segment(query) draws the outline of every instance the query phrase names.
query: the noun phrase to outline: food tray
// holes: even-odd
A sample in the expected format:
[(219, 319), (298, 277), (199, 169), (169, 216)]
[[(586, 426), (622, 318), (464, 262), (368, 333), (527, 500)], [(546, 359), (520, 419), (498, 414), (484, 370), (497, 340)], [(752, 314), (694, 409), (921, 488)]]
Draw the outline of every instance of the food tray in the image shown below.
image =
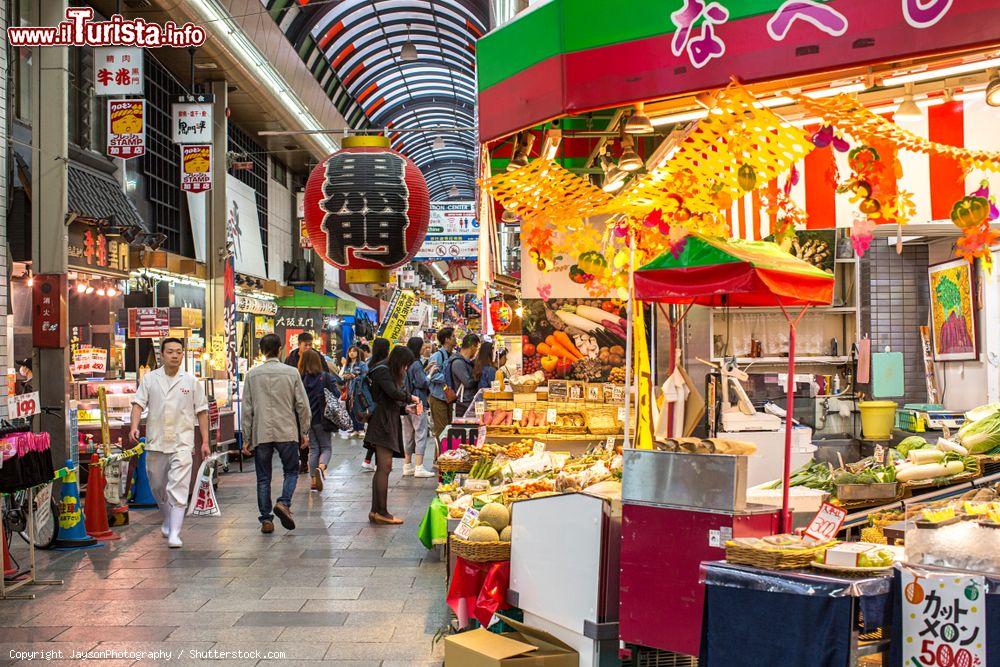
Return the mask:
[(958, 523), (962, 521), (962, 516), (955, 516), (943, 521), (930, 521), (923, 519), (914, 521), (914, 525), (918, 528), (923, 529), (936, 529)]
[(858, 501), (881, 500), (894, 499), (897, 494), (897, 482), (890, 483), (858, 484), (838, 484), (836, 487), (836, 497), (842, 501)]
[(436, 462), (437, 469), (441, 472), (451, 472), (462, 473), (471, 471), (473, 465), (473, 461), (467, 459), (465, 460), (446, 460), (438, 459)]
[(462, 540), (453, 534), (450, 538), (450, 548), (455, 555), (471, 562), (493, 562), (510, 560), (511, 543), (503, 541), (485, 542)]
[(493, 434), (513, 434), (517, 433), (519, 427), (512, 425), (499, 426), (491, 425), (485, 427), (488, 434), (492, 435)]
[(726, 561), (730, 563), (748, 565), (765, 569), (798, 569), (807, 567), (813, 564), (816, 558), (838, 542), (834, 541), (808, 549), (789, 550), (752, 548), (732, 542), (726, 542)]
[(587, 432), (586, 426), (550, 426), (550, 432), (554, 434), (583, 434)]
[(517, 434), (530, 435), (544, 434), (549, 432), (549, 426), (533, 426), (531, 427), (517, 427), (516, 430)]
[(832, 565), (815, 561), (810, 565), (817, 569), (852, 574), (866, 574), (886, 572), (892, 570), (894, 565), (874, 567), (849, 566), (841, 565)]
[(911, 482), (902, 482), (901, 484), (905, 489), (926, 488), (944, 486), (948, 486), (962, 482), (975, 479), (982, 475), (982, 461), (977, 457), (976, 464), (976, 470), (969, 472), (965, 472), (951, 477), (926, 480), (922, 480)]

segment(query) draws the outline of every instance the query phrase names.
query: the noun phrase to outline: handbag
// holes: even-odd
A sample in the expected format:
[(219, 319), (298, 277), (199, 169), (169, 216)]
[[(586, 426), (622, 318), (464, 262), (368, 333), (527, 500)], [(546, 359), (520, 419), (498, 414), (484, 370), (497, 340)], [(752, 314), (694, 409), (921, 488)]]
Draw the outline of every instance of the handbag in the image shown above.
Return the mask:
[(328, 387), (324, 387), (325, 405), (323, 419), (334, 426), (338, 430), (343, 430), (348, 431), (352, 429), (353, 425), (345, 404), (343, 400), (338, 396)]

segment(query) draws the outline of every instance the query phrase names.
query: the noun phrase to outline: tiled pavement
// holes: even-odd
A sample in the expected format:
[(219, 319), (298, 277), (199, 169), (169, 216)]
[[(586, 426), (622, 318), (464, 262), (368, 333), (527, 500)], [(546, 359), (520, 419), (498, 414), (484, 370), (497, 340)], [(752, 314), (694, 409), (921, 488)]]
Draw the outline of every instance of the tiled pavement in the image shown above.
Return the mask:
[[(259, 533), (252, 467), (222, 475), (218, 495), (222, 517), (186, 519), (182, 550), (169, 550), (159, 532), (157, 510), (132, 510), (131, 525), (117, 530), (124, 538), (95, 549), (67, 552), (40, 552), (40, 577), (63, 578), (64, 586), (31, 588), (37, 597), (31, 601), (0, 600), (0, 664), (29, 664), (11, 651), (61, 652), (63, 660), (73, 663), (71, 651), (170, 651), (170, 663), (205, 663), (197, 651), (242, 652), (248, 657), (225, 660), (226, 664), (271, 664), (267, 653), (282, 654), (281, 664), (322, 661), (342, 667), (442, 665), (442, 645), (431, 645), (436, 631), (448, 622), (443, 565), (416, 540), (416, 528), (434, 492), (434, 479), (400, 478), (401, 461), (397, 461), (391, 479), (389, 507), (407, 522), (398, 528), (369, 526), (371, 475), (360, 471), (361, 450), (357, 442), (334, 439), (334, 457), (323, 494), (310, 493), (307, 476), (300, 476), (292, 507), (298, 527), (286, 532), (277, 522), (273, 535)], [(130, 655), (101, 664), (164, 663), (165, 654), (137, 661)], [(276, 464), (272, 489), (277, 498), (282, 473)], [(14, 537), (14, 557), (25, 556), (24, 543)]]

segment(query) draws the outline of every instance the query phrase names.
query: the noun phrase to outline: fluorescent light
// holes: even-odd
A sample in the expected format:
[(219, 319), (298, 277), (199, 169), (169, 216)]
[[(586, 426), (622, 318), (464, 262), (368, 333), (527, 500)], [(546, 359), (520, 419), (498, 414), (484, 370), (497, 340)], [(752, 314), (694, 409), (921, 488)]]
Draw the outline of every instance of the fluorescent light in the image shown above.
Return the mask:
[(696, 110), (665, 115), (652, 118), (650, 122), (653, 126), (657, 126), (700, 119), (706, 117), (708, 113), (707, 110), (701, 109)]
[[(284, 101), (286, 108), (299, 118), (303, 130), (324, 130), (313, 114), (306, 108), (290, 86), (270, 63), (267, 58), (247, 36), (242, 27), (230, 16), (229, 11), (222, 6), (218, 0), (192, 0), (191, 4), (198, 9), (205, 23), (213, 23), (212, 29), (216, 36), (225, 41), (234, 53), (271, 91), (276, 99)], [(332, 153), (339, 149), (338, 144), (325, 135), (316, 135), (315, 139), (325, 151)]]
[(815, 99), (830, 97), (841, 94), (846, 94), (864, 91), (867, 87), (862, 83), (854, 83), (849, 85), (832, 87), (810, 91), (803, 93), (804, 96)]
[(791, 98), (786, 96), (778, 96), (771, 98), (767, 98), (762, 100), (758, 100), (754, 105), (766, 108), (778, 107), (792, 104), (796, 101)]
[(1000, 57), (937, 69), (920, 71), (886, 78), (882, 82), (884, 86), (893, 86), (941, 78), (978, 71), (1000, 66)]

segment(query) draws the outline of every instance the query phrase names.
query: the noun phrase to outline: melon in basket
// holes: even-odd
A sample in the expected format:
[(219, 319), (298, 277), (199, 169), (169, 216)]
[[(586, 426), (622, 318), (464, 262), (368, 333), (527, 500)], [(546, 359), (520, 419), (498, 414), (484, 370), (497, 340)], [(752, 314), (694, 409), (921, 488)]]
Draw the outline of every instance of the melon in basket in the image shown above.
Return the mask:
[(507, 542), (511, 541), (511, 537), (512, 527), (508, 524), (501, 532), (499, 536), (501, 541)]
[(487, 503), (480, 511), (478, 518), (479, 524), (491, 526), (495, 530), (499, 532), (509, 525), (510, 521), (510, 513), (507, 507), (500, 503)]
[(474, 542), (495, 542), (500, 540), (500, 537), (497, 531), (493, 528), (487, 525), (479, 525), (470, 532), (468, 540)]

